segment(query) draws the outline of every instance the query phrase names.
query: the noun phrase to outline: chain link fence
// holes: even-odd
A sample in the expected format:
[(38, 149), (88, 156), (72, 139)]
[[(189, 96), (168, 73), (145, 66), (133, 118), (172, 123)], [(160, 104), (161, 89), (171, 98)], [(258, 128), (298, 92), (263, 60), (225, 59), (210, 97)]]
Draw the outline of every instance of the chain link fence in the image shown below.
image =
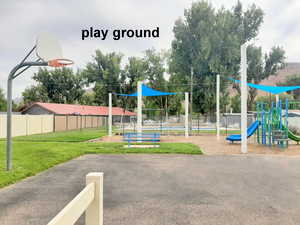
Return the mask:
[[(184, 135), (185, 131), (185, 115), (174, 115), (170, 116), (163, 114), (165, 115), (155, 115), (151, 116), (143, 115), (142, 126), (143, 124), (143, 132), (160, 132), (161, 135)], [(189, 116), (189, 135), (201, 135), (210, 133), (215, 135), (216, 131), (216, 115), (208, 115), (194, 114), (193, 116)], [(231, 133), (235, 131), (238, 133), (241, 127), (241, 123), (240, 114), (222, 114), (220, 117), (220, 127), (223, 134)], [(137, 128), (136, 119), (131, 117), (130, 121), (124, 121), (114, 122), (114, 127), (116, 132), (121, 134), (129, 132), (136, 132)], [(252, 124), (256, 118), (256, 114), (248, 114), (248, 125)]]

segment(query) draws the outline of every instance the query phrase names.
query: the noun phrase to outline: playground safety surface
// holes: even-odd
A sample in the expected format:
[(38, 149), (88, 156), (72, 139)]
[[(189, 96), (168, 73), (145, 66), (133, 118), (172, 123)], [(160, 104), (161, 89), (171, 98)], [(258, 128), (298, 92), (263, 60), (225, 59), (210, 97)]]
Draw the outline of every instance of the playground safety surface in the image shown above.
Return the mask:
[[(183, 136), (161, 136), (161, 142), (170, 142), (191, 143), (195, 144), (203, 150), (206, 155), (228, 155), (241, 154), (240, 148), (240, 144), (238, 143), (231, 144), (231, 143), (225, 140), (226, 136), (220, 136), (220, 140), (217, 140), (216, 135), (202, 135), (198, 136), (191, 136), (187, 138)], [(257, 144), (254, 136), (248, 139), (248, 150), (249, 154), (262, 154), (281, 155), (300, 156), (300, 143), (298, 146), (294, 141), (289, 141), (289, 147), (285, 148), (271, 147)], [(96, 139), (92, 142), (122, 142), (122, 136), (117, 136), (109, 137), (107, 136), (100, 139)]]
[[(85, 184), (85, 175), (90, 172), (97, 171), (104, 172), (104, 225), (111, 225), (237, 225), (300, 225), (300, 219), (300, 157), (243, 155), (221, 155), (207, 156), (203, 155), (141, 154), (101, 155), (93, 154), (83, 156), (52, 168), (42, 173), (0, 190), (0, 225), (29, 225), (46, 224), (71, 200), (82, 190)], [(84, 221), (82, 216), (76, 225), (83, 225)]]

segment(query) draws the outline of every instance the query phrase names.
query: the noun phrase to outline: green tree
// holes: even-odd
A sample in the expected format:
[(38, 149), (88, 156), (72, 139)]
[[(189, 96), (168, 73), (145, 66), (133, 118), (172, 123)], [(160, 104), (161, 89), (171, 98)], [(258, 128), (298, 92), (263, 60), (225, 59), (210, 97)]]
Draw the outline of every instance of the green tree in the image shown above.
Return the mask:
[(64, 103), (70, 104), (78, 102), (81, 98), (84, 92), (83, 87), (83, 82), (81, 77), (78, 73), (74, 74), (73, 70), (69, 68), (63, 68), (48, 71), (50, 70), (40, 68), (38, 72), (34, 74), (33, 79), (37, 82), (37, 86), (32, 86), (26, 89), (23, 93), (24, 102), (41, 101), (45, 102)]
[[(1, 111), (3, 112), (7, 111), (7, 102), (3, 89), (0, 88), (0, 113)], [(12, 111), (14, 112), (18, 111), (19, 106), (13, 101), (12, 102)]]
[[(143, 58), (137, 57), (130, 57), (127, 63), (122, 71), (120, 79), (120, 83), (121, 93), (127, 94), (132, 93), (134, 93), (137, 89), (137, 82), (145, 80), (146, 76), (146, 70), (147, 66)], [(125, 109), (133, 110), (136, 106), (136, 98), (132, 97), (121, 96), (119, 97), (120, 101), (120, 106)]]
[[(277, 96), (269, 94), (271, 95), (259, 96), (255, 99), (255, 107), (257, 103), (266, 103), (266, 108), (269, 109), (270, 105), (271, 107), (272, 102), (276, 103), (276, 97)], [(285, 100), (288, 99), (290, 101), (294, 100), (292, 95), (286, 94), (280, 94), (279, 97), (282, 101), (282, 107), (285, 108)]]
[(238, 94), (230, 98), (231, 102), (230, 101), (231, 108), (233, 113), (240, 113), (241, 111), (241, 104), (240, 95)]
[(3, 89), (0, 88), (0, 111), (6, 111), (7, 107), (7, 103), (4, 93)]
[[(263, 55), (261, 47), (256, 47), (250, 44), (247, 48), (247, 55), (248, 63), (247, 76), (248, 82), (259, 84), (263, 80), (270, 76), (277, 73), (279, 69), (283, 68), (284, 64), (285, 57), (285, 53), (283, 49), (279, 47), (273, 47), (269, 53), (264, 55), (264, 59), (262, 56)], [(254, 101), (257, 95), (257, 89), (253, 88), (249, 88), (248, 109), (250, 110), (255, 108)]]
[(79, 100), (79, 104), (84, 105), (98, 105), (95, 102), (95, 93), (93, 92), (88, 91), (88, 92), (86, 91)]
[[(276, 84), (279, 86), (300, 86), (300, 74), (296, 74), (294, 75), (288, 76), (285, 80), (284, 82), (280, 82)], [(300, 100), (300, 89), (297, 89), (295, 90), (287, 92), (292, 95), (295, 100)]]
[[(190, 9), (185, 10), (184, 19), (177, 20), (173, 29), (175, 38), (172, 43), (172, 51), (170, 65), (171, 75), (177, 77), (173, 80), (178, 80), (178, 83), (186, 84), (185, 91), (189, 91), (189, 85), (191, 81), (191, 72), (193, 71), (193, 88), (193, 108), (202, 113), (213, 113), (215, 110), (215, 74), (228, 75), (238, 74), (240, 58), (240, 44), (250, 40), (257, 36), (259, 28), (263, 20), (263, 11), (252, 4), (246, 11), (242, 11), (242, 6), (240, 2), (231, 10), (227, 10), (223, 8), (216, 10), (206, 1), (200, 1), (192, 4)], [(221, 93), (223, 98), (228, 98), (227, 87), (228, 82), (222, 80), (221, 85)]]
[[(165, 92), (168, 91), (168, 83), (164, 76), (166, 71), (165, 64), (166, 64), (167, 56), (164, 52), (158, 52), (154, 50), (156, 49), (149, 49), (145, 51), (145, 54), (143, 58), (146, 65), (145, 75), (145, 79), (148, 83), (148, 86), (155, 89), (160, 90)], [(157, 111), (152, 111), (152, 116), (153, 115), (159, 115), (163, 116), (162, 112), (167, 110), (168, 106), (168, 102), (167, 100), (168, 96), (154, 96), (156, 97), (147, 98), (145, 101), (145, 107), (147, 108), (156, 109), (160, 109)], [(148, 112), (148, 114), (151, 113), (151, 112)]]
[(50, 101), (47, 94), (47, 90), (41, 85), (35, 85), (37, 86), (32, 85), (24, 90), (22, 94), (23, 98), (23, 104), (27, 105), (34, 102), (48, 102)]
[[(102, 53), (100, 50), (96, 50), (92, 62), (88, 63), (82, 72), (82, 76), (87, 86), (94, 85), (93, 90), (95, 94), (95, 103), (102, 105), (108, 105), (108, 93), (120, 93), (120, 85), (119, 81), (121, 76), (121, 62), (123, 55), (119, 53), (114, 52), (106, 54)], [(113, 95), (113, 104), (116, 105), (118, 104), (117, 100), (118, 100), (117, 96)]]

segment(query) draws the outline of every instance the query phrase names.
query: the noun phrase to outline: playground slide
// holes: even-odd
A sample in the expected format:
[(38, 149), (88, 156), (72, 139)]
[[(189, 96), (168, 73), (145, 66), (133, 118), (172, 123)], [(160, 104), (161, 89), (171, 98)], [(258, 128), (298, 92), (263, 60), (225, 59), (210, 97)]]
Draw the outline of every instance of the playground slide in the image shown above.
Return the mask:
[[(252, 125), (248, 127), (247, 132), (247, 138), (248, 138), (254, 134), (258, 128), (259, 126), (259, 121), (255, 121), (255, 122), (251, 124)], [(233, 134), (235, 135), (231, 135), (226, 138), (226, 140), (233, 142), (236, 141), (241, 141), (241, 135), (237, 134)]]
[[(300, 141), (300, 136), (295, 135), (289, 128), (288, 130), (288, 138), (296, 142), (297, 142), (298, 145)], [(284, 129), (287, 129), (285, 128), (287, 127), (283, 126)]]
[(296, 142), (297, 142), (297, 145), (300, 141), (300, 136), (298, 136), (291, 132), (293, 131), (289, 130), (288, 131), (288, 138)]

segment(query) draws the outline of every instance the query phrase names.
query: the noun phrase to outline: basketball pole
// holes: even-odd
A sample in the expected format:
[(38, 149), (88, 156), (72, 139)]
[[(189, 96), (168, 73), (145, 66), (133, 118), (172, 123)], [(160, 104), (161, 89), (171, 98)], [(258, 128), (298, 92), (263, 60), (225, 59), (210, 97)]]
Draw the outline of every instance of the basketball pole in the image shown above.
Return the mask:
[[(22, 62), (14, 67), (9, 74), (7, 84), (7, 126), (6, 155), (6, 170), (8, 171), (12, 169), (12, 119), (12, 96), (13, 80), (24, 71), (30, 67), (33, 66), (47, 66), (49, 62), (24, 62), (24, 59)], [(26, 67), (25, 69), (17, 74), (15, 73), (20, 69), (24, 67)], [(26, 55), (25, 59), (28, 57)]]
[(246, 43), (242, 45), (241, 46), (241, 151), (242, 153), (246, 153), (248, 152), (247, 145), (247, 96), (248, 98), (247, 93), (247, 45)]

